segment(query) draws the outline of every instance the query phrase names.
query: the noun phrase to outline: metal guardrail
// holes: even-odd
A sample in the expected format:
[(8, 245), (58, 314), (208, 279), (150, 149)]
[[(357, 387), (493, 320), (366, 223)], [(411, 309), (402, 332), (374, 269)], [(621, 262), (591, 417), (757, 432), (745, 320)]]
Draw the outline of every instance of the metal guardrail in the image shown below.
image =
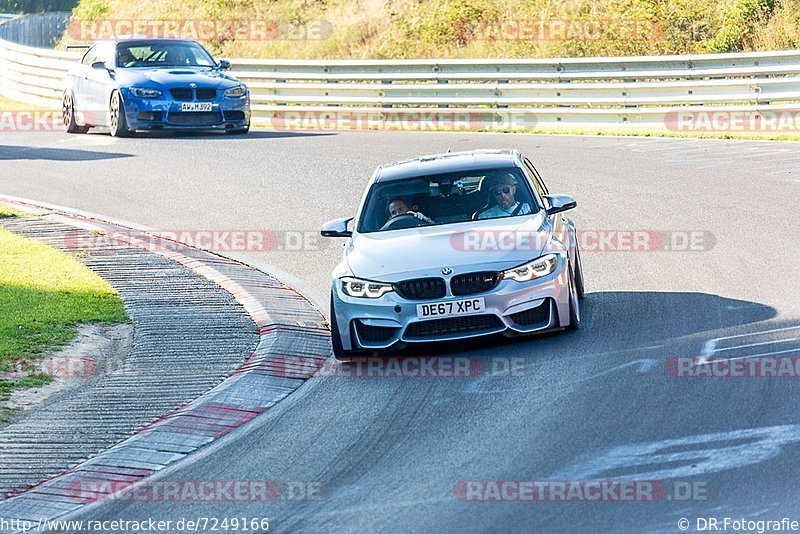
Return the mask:
[[(273, 117), (298, 112), (368, 114), (384, 116), (413, 113), (465, 112), (504, 126), (607, 126), (622, 125), (663, 126), (666, 115), (682, 110), (722, 110), (743, 112), (800, 109), (800, 51), (648, 57), (493, 60), (432, 60), (338, 61), (233, 59), (233, 73), (250, 86), (255, 122), (267, 122)], [(11, 98), (34, 104), (60, 108), (62, 78), (81, 53), (31, 48), (0, 40), (0, 90)]]
[(0, 38), (8, 41), (33, 47), (53, 47), (61, 37), (71, 16), (71, 11), (59, 12), (37, 13), (12, 16), (5, 20), (0, 16)]

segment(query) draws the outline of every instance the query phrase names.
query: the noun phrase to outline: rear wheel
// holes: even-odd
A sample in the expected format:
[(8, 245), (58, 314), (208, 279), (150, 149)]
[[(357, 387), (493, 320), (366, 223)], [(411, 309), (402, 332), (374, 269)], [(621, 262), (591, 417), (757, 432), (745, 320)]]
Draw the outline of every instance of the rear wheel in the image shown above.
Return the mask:
[(111, 96), (109, 107), (109, 127), (111, 135), (115, 137), (125, 137), (130, 135), (127, 124), (123, 101), (118, 91), (114, 91)]
[(334, 357), (339, 361), (344, 362), (351, 361), (358, 353), (354, 351), (344, 349), (336, 317), (333, 294), (331, 294), (330, 315), (331, 313), (331, 341)]
[(64, 95), (62, 102), (62, 120), (66, 133), (85, 133), (89, 130), (89, 126), (81, 126), (77, 124), (75, 117), (75, 112), (73, 99), (71, 94), (67, 92)]

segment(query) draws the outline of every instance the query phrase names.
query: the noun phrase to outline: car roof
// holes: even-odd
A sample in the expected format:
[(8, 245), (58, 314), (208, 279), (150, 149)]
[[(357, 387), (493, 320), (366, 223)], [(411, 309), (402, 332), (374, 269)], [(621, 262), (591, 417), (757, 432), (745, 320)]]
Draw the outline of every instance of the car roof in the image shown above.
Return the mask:
[(141, 36), (135, 36), (131, 37), (114, 39), (105, 39), (96, 41), (93, 45), (104, 43), (121, 44), (140, 42), (190, 42), (194, 43), (198, 42), (192, 39), (180, 38), (154, 37)]
[(452, 172), (468, 171), (472, 169), (506, 168), (514, 165), (521, 159), (520, 151), (503, 149), (491, 150), (484, 149), (459, 152), (451, 152), (417, 157), (409, 159), (382, 165), (376, 171), (375, 182), (383, 182), (421, 176)]

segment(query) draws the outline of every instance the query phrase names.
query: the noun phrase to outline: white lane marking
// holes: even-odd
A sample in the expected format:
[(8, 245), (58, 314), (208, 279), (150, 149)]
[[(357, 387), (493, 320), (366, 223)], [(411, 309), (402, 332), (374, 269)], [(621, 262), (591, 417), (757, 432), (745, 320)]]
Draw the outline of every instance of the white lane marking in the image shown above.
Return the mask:
[[(790, 353), (794, 352), (795, 353), (800, 352), (800, 349), (796, 347), (790, 349), (779, 351), (767, 352), (756, 354), (741, 356), (721, 357), (725, 361), (737, 361), (766, 356), (782, 354)], [(698, 363), (706, 363), (707, 359), (703, 361), (698, 360)]]
[(738, 347), (723, 347), (717, 348), (719, 342), (732, 339), (738, 339), (746, 337), (755, 337), (761, 335), (800, 329), (800, 325), (795, 326), (784, 327), (767, 330), (735, 335), (719, 337), (710, 339), (705, 342), (701, 351), (700, 359), (698, 357), (698, 364), (703, 364), (708, 362), (708, 357), (715, 353)]
[(631, 366), (637, 366), (637, 373), (642, 374), (649, 372), (656, 361), (652, 359), (646, 358), (625, 363), (594, 375), (576, 380), (569, 383), (576, 383), (586, 381), (606, 375)]
[(716, 352), (728, 351), (733, 350), (744, 348), (774, 344), (780, 343), (784, 343), (799, 340), (800, 338), (796, 337), (786, 339), (774, 340), (738, 345), (720, 348)]
[(665, 165), (671, 167), (677, 166), (682, 167), (690, 166), (699, 169), (705, 169), (724, 164), (734, 163), (740, 160), (746, 161), (752, 158), (762, 158), (760, 172), (770, 174), (784, 174), (795, 168), (791, 162), (797, 159), (791, 156), (796, 150), (789, 148), (779, 147), (769, 144), (748, 145), (746, 141), (738, 140), (729, 142), (723, 145), (713, 144), (703, 144), (689, 147), (676, 141), (669, 143), (654, 141), (625, 144), (623, 148), (635, 153), (651, 153), (660, 157)]
[[(553, 475), (552, 480), (580, 480), (601, 479), (608, 476), (616, 480), (661, 480), (695, 476), (740, 468), (772, 459), (782, 452), (783, 446), (800, 442), (800, 425), (782, 425), (762, 428), (734, 430), (727, 432), (689, 436), (680, 438), (618, 446), (601, 453), (588, 455), (569, 467)], [(644, 472), (632, 472), (638, 467), (642, 468)], [(631, 471), (627, 474), (620, 474), (621, 469)], [(670, 463), (681, 464), (670, 468)], [(613, 471), (617, 472), (613, 475), (604, 475)]]

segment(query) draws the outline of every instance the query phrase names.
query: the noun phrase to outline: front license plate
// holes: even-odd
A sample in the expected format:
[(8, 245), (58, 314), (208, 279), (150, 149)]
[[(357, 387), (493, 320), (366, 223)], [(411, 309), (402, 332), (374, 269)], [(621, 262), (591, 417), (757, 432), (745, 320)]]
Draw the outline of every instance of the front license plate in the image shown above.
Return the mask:
[(212, 103), (208, 102), (205, 103), (201, 102), (191, 102), (187, 103), (181, 103), (181, 112), (207, 112), (212, 110)]
[(417, 304), (417, 314), (418, 318), (434, 318), (454, 316), (475, 314), (483, 312), (485, 308), (484, 298), (479, 298), (465, 299), (445, 302), (422, 304)]

